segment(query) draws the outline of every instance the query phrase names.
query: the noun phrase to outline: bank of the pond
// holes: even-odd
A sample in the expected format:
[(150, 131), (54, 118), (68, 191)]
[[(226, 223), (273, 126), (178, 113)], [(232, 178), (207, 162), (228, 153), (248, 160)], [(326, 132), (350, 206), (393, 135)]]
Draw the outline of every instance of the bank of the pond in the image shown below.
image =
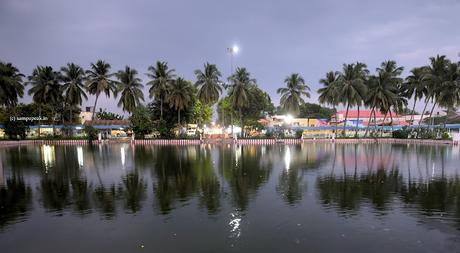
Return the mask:
[[(192, 139), (162, 139), (140, 140), (104, 140), (100, 141), (96, 140), (92, 141), (93, 144), (101, 144), (128, 143), (138, 145), (189, 145), (212, 144), (230, 144), (253, 145), (285, 144), (317, 143), (339, 143), (344, 144), (367, 143), (411, 144), (442, 145), (456, 145), (460, 144), (451, 140), (440, 140), (418, 139), (406, 139), (384, 138), (377, 138), (355, 139), (350, 138), (350, 139), (272, 139), (240, 139), (236, 140), (226, 139), (208, 139), (204, 140)], [(16, 141), (6, 140), (4, 141), (0, 141), (0, 146), (31, 145), (85, 145), (91, 143), (87, 140), (20, 140)]]

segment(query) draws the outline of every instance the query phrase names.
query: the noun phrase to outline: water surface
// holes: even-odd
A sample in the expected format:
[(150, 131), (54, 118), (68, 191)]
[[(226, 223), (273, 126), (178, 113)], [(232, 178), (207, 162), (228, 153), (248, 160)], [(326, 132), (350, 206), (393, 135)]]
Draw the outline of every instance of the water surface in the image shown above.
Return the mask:
[(226, 146), (131, 146), (127, 144), (84, 146), (28, 146), (0, 148), (0, 247), (2, 253), (15, 252), (391, 252), (460, 252), (460, 156), (458, 147), (442, 146), (374, 144), (353, 145), (347, 144), (310, 143), (302, 145)]

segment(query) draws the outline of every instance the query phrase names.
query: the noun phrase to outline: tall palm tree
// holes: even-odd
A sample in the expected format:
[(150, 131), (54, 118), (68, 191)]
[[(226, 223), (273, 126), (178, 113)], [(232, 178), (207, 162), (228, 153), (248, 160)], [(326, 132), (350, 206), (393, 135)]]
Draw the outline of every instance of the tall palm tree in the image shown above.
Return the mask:
[[(409, 99), (413, 97), (414, 101), (412, 109), (411, 123), (414, 119), (414, 113), (417, 102), (419, 100), (423, 98), (423, 96), (427, 94), (427, 89), (425, 85), (424, 79), (426, 72), (426, 68), (422, 67), (417, 67), (419, 68), (414, 68), (410, 71), (410, 75), (406, 77), (405, 81), (403, 84), (403, 95), (408, 99)], [(423, 113), (422, 116), (423, 118)]]
[(393, 107), (395, 111), (400, 111), (396, 109), (403, 107), (407, 102), (405, 98), (401, 96), (401, 93), (403, 80), (400, 76), (405, 68), (397, 65), (396, 61), (388, 60), (381, 63), (381, 67), (377, 68), (377, 72), (382, 74), (386, 81), (391, 83), (390, 85), (397, 89), (396, 96), (389, 108), (386, 108), (388, 113), (390, 114), (391, 120), (391, 125), (393, 128), (393, 117), (391, 107)]
[(121, 70), (116, 73), (116, 76), (118, 80), (117, 85), (118, 85), (117, 90), (120, 94), (120, 98), (117, 106), (122, 106), (123, 111), (128, 111), (126, 112), (132, 113), (137, 106), (139, 106), (144, 99), (143, 92), (142, 93), (143, 84), (141, 84), (141, 79), (137, 77), (138, 72), (134, 69), (133, 69), (126, 65), (125, 70)]
[(232, 84), (229, 88), (229, 94), (230, 102), (234, 110), (238, 110), (239, 114), (241, 127), (243, 135), (244, 135), (244, 128), (243, 115), (242, 110), (249, 106), (250, 94), (250, 90), (252, 86), (256, 85), (256, 80), (250, 77), (250, 73), (244, 67), (242, 68), (238, 67), (233, 75), (229, 78)]
[(178, 126), (180, 126), (180, 112), (188, 107), (193, 97), (193, 88), (191, 84), (187, 81), (182, 78), (177, 78), (172, 84), (169, 92), (167, 98), (168, 104), (169, 102), (170, 107), (176, 109), (178, 112)]
[(96, 96), (93, 109), (92, 116), (93, 121), (95, 117), (95, 112), (99, 96), (103, 92), (108, 98), (112, 93), (115, 98), (117, 94), (116, 91), (116, 86), (114, 81), (109, 79), (114, 75), (110, 73), (110, 68), (111, 68), (110, 64), (102, 60), (98, 60), (95, 64), (91, 62), (91, 69), (86, 71), (87, 75), (87, 81), (86, 86), (89, 93)]
[[(359, 62), (355, 64), (343, 64), (343, 71), (340, 75), (337, 82), (341, 91), (341, 102), (346, 106), (345, 123), (344, 121), (343, 132), (345, 133), (347, 118), (348, 120), (348, 113), (350, 106), (356, 105), (360, 106), (363, 102), (367, 92), (367, 88), (365, 84), (365, 75), (367, 75), (368, 71), (365, 64)], [(359, 120), (359, 106), (358, 108), (358, 122)]]
[(439, 106), (446, 108), (446, 116), (444, 124), (446, 124), (451, 110), (455, 110), (454, 108), (459, 105), (460, 101), (460, 69), (458, 64), (454, 63), (449, 63), (447, 67), (447, 72), (439, 92), (438, 99)]
[(450, 64), (450, 62), (445, 55), (438, 55), (435, 57), (430, 57), (430, 64), (428, 67), (428, 71), (426, 77), (428, 93), (430, 98), (433, 103), (429, 118), (431, 120), (434, 109), (438, 102), (438, 98), (440, 93), (442, 89), (442, 86), (446, 78), (448, 65)]
[(24, 75), (20, 73), (18, 69), (10, 63), (5, 63), (0, 61), (0, 105), (9, 107), (12, 106), (16, 106), (18, 102), (18, 99), (23, 97), (24, 93), (24, 85), (22, 79)]
[(83, 99), (87, 100), (88, 98), (85, 91), (84, 81), (85, 79), (85, 73), (83, 69), (79, 66), (73, 63), (68, 63), (67, 66), (61, 68), (62, 75), (61, 76), (63, 83), (62, 89), (64, 96), (64, 102), (70, 106), (70, 117), (71, 125), (73, 122), (73, 115), (72, 110), (73, 106), (81, 106)]
[[(340, 102), (340, 93), (337, 81), (340, 74), (339, 72), (335, 72), (331, 71), (327, 73), (325, 78), (320, 79), (319, 83), (320, 82), (323, 86), (322, 88), (318, 89), (318, 91), (317, 91), (319, 95), (318, 99), (321, 104), (327, 104), (333, 106), (335, 112), (337, 106)], [(337, 114), (335, 115), (336, 119), (336, 129), (337, 127)]]
[[(61, 89), (60, 76), (59, 72), (54, 71), (51, 66), (37, 66), (33, 71), (31, 76), (28, 77), (29, 82), (33, 87), (29, 89), (28, 94), (32, 96), (33, 101), (40, 105), (39, 109), (41, 110), (41, 105), (50, 105), (52, 109), (52, 114), (55, 118), (56, 105), (62, 101), (62, 96)], [(52, 120), (53, 128), (53, 135), (54, 133), (54, 117)], [(39, 137), (40, 135), (40, 126), (39, 128)]]
[(222, 92), (221, 82), (220, 80), (221, 74), (217, 68), (216, 65), (207, 63), (204, 66), (204, 71), (200, 70), (195, 70), (195, 73), (197, 80), (195, 84), (198, 88), (198, 97), (200, 101), (207, 105), (213, 105), (218, 101), (219, 97)]
[[(390, 110), (391, 106), (395, 104), (398, 97), (398, 89), (391, 80), (391, 78), (383, 72), (379, 72), (376, 76), (370, 76), (368, 81), (369, 87), (368, 97), (366, 102), (370, 105), (371, 109), (371, 113), (369, 119), (370, 123), (372, 115), (374, 115), (374, 124), (376, 124), (376, 118), (375, 114), (376, 110), (383, 112), (387, 112)], [(366, 128), (365, 136), (367, 136), (370, 124)]]
[(278, 94), (281, 94), (280, 103), (281, 107), (288, 112), (298, 115), (300, 109), (300, 105), (304, 104), (305, 102), (303, 98), (304, 96), (308, 98), (310, 97), (310, 90), (309, 86), (305, 84), (303, 77), (299, 73), (294, 73), (289, 76), (285, 78), (284, 83), (285, 82), (287, 87), (279, 88), (277, 91)]
[(147, 83), (147, 85), (150, 85), (149, 94), (150, 98), (154, 97), (155, 99), (160, 101), (160, 120), (164, 119), (163, 118), (163, 104), (166, 99), (169, 90), (176, 76), (174, 73), (176, 71), (173, 69), (169, 69), (167, 62), (163, 62), (157, 61), (155, 66), (149, 66), (147, 76), (152, 80)]

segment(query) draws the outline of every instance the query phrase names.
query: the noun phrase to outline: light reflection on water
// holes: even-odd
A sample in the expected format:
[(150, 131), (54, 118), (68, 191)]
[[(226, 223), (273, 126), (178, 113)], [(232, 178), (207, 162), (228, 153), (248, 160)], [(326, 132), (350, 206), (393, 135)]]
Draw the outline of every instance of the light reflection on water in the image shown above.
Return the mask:
[[(0, 244), (3, 252), (27, 252), (36, 249), (52, 251), (74, 248), (87, 252), (100, 252), (104, 238), (109, 238), (113, 243), (104, 247), (113, 252), (134, 251), (141, 241), (146, 248), (153, 246), (168, 252), (232, 251), (301, 252), (312, 250), (316, 252), (371, 250), (375, 252), (396, 251), (419, 252), (454, 252), (459, 248), (460, 206), (459, 147), (404, 145), (347, 145), (323, 143), (319, 144), (252, 146), (133, 146), (124, 144), (89, 146), (36, 146), (0, 148)], [(21, 243), (21, 239), (35, 235), (31, 244)], [(44, 237), (40, 232), (44, 225), (49, 233)]]

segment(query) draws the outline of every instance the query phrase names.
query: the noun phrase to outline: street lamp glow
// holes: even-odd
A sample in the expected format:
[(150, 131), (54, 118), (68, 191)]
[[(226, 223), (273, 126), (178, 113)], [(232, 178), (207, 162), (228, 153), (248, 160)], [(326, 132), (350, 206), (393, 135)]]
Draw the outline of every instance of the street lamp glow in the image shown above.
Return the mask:
[(285, 116), (285, 121), (288, 125), (289, 124), (293, 121), (293, 116), (289, 114)]
[(236, 53), (234, 54), (238, 53), (239, 49), (239, 47), (235, 45), (232, 47), (232, 53)]

